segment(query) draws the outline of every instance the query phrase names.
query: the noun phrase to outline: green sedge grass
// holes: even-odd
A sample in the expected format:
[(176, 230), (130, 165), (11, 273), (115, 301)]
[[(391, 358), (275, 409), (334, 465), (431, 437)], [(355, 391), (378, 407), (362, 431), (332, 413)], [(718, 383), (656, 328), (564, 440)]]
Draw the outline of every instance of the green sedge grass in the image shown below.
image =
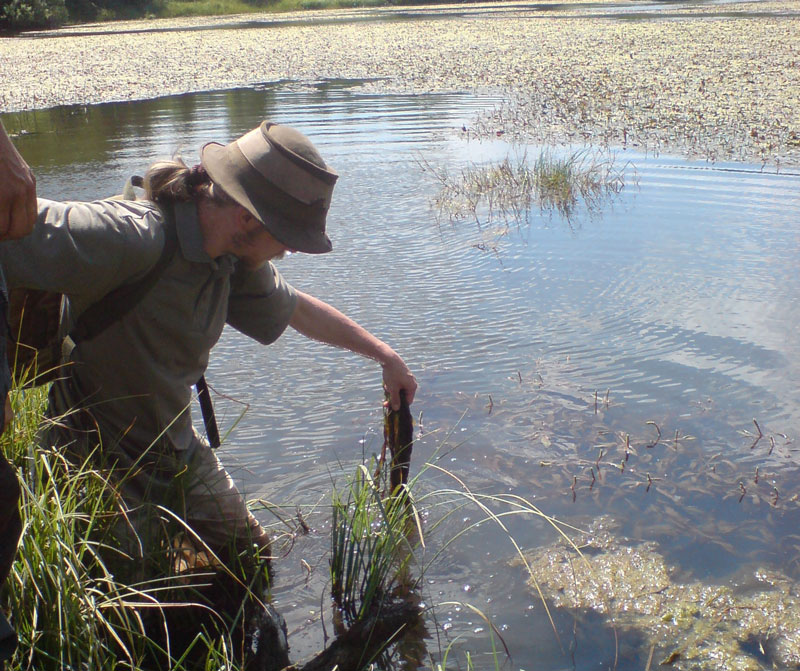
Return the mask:
[(407, 491), (384, 499), (379, 485), (365, 465), (361, 465), (343, 495), (337, 488), (333, 491), (330, 573), (332, 595), (347, 625), (352, 624), (380, 606), (380, 600), (389, 596), (408, 575), (408, 570), (415, 548), (409, 534), (409, 524), (414, 521), (413, 506)]
[[(88, 462), (75, 467), (57, 451), (42, 446), (36, 435), (47, 403), (45, 389), (38, 388), (12, 394), (15, 413), (13, 428), (2, 440), (2, 449), (20, 471), (24, 530), (13, 572), (2, 594), (2, 604), (9, 610), (22, 642), (11, 666), (22, 671), (74, 668), (97, 669), (137, 669), (145, 658), (162, 659), (164, 669), (186, 670), (189, 654), (154, 648), (146, 633), (144, 619), (166, 609), (185, 607), (173, 599), (178, 586), (168, 570), (162, 578), (137, 581), (125, 580), (115, 565), (128, 559), (108, 531), (121, 513), (118, 492), (105, 476)], [(329, 589), (344, 628), (377, 611), (387, 598), (422, 590), (423, 578), (453, 543), (483, 524), (495, 524), (507, 534), (511, 551), (521, 558), (535, 586), (535, 578), (522, 549), (506, 526), (506, 517), (520, 515), (542, 518), (567, 540), (574, 529), (553, 519), (521, 496), (477, 494), (458, 476), (439, 465), (439, 457), (451, 451), (442, 447), (441, 452), (421, 467), (402, 492), (387, 497), (383, 478), (365, 464), (359, 465), (344, 487), (334, 487), (331, 496), (330, 578)], [(228, 639), (199, 632), (192, 646), (199, 651), (207, 669), (239, 670)], [(490, 617), (470, 604), (461, 604), (487, 621), (491, 648), (491, 667), (499, 669), (510, 653)], [(479, 519), (452, 535), (447, 520), (467, 508), (481, 512)], [(453, 641), (439, 654), (430, 656), (430, 668), (443, 671), (451, 663), (459, 668)], [(369, 662), (364, 668), (392, 668), (389, 656)], [(426, 491), (432, 481), (444, 477), (455, 484)], [(476, 658), (474, 650), (468, 653), (469, 664)], [(433, 611), (448, 604), (428, 606)]]
[[(43, 671), (69, 669), (137, 669), (145, 658), (163, 659), (164, 668), (183, 670), (188, 654), (173, 656), (170, 650), (159, 649), (148, 637), (144, 620), (167, 609), (193, 605), (190, 599), (174, 599), (184, 585), (165, 569), (164, 577), (139, 581), (126, 580), (118, 568), (132, 561), (114, 541), (113, 527), (126, 519), (117, 488), (89, 460), (76, 466), (57, 449), (43, 445), (38, 433), (48, 401), (45, 386), (11, 393), (15, 418), (10, 432), (2, 438), (2, 449), (18, 471), (21, 488), (20, 509), (24, 528), (13, 569), (2, 592), (2, 603), (9, 613), (21, 641), (10, 667), (22, 671)], [(235, 668), (228, 643), (199, 632), (194, 645), (214, 669)]]
[(566, 153), (544, 148), (534, 160), (529, 160), (526, 151), (516, 150), (501, 160), (478, 165), (470, 165), (453, 175), (446, 169), (433, 166), (422, 158), (418, 162), (422, 170), (432, 174), (440, 189), (430, 202), (439, 220), (454, 223), (471, 219), (480, 227), (500, 227), (503, 232), (511, 225), (527, 223), (534, 208), (546, 213), (557, 213), (570, 224), (582, 206), (589, 214), (596, 214), (606, 202), (621, 192), (630, 174), (635, 180), (635, 172), (631, 164), (617, 165), (613, 154), (596, 149), (582, 149)]

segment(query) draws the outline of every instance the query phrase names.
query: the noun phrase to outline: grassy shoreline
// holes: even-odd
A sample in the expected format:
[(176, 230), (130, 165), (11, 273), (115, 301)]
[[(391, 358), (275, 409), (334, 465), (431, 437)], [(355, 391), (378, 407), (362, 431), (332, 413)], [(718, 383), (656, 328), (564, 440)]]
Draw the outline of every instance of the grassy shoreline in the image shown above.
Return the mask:
[[(11, 36), (33, 30), (52, 30), (91, 22), (110, 23), (134, 20), (147, 20), (182, 17), (209, 17), (259, 13), (277, 13), (302, 10), (346, 8), (400, 4), (391, 0), (134, 0), (87, 2), (83, 0), (73, 0), (67, 4), (64, 0), (16, 0), (12, 2), (0, 0), (0, 35), (5, 34)], [(413, 0), (409, 0), (406, 4), (413, 4)]]
[(235, 15), (264, 14), (277, 14), (299, 11), (412, 5), (414, 3), (399, 3), (386, 0), (276, 0), (268, 4), (259, 5), (241, 0), (167, 0), (164, 4), (155, 9), (148, 18), (164, 19), (184, 17), (221, 17)]

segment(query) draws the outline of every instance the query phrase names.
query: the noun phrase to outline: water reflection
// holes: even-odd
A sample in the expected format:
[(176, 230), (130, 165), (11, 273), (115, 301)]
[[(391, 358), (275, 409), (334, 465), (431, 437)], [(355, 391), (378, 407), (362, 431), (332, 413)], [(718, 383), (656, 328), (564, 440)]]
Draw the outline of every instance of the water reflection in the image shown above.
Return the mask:
[[(529, 227), (509, 231), (495, 256), (473, 247), (480, 234), (473, 225), (438, 226), (427, 204), (437, 185), (419, 169), (419, 158), (455, 171), (471, 162), (500, 157), (509, 149), (501, 143), (467, 143), (459, 130), (479, 110), (497, 101), (458, 95), (404, 97), (362, 95), (344, 83), (288, 84), (86, 108), (65, 108), (3, 117), (7, 128), (19, 132), (18, 144), (37, 172), (41, 195), (57, 198), (92, 198), (117, 192), (126, 177), (179, 147), (191, 162), (204, 142), (233, 138), (265, 117), (294, 124), (309, 133), (341, 176), (330, 217), (334, 253), (323, 258), (293, 255), (280, 266), (290, 281), (340, 307), (396, 346), (418, 372), (422, 436), (414, 449), (417, 462), (434, 456), (477, 491), (519, 495), (564, 521), (587, 527), (600, 513), (616, 518), (623, 536), (656, 542), (668, 562), (700, 580), (722, 583), (764, 564), (795, 578), (799, 575), (797, 443), (800, 426), (800, 278), (795, 270), (800, 242), (800, 178), (633, 156), (640, 180), (601, 216), (574, 227), (533, 211)], [(222, 456), (255, 495), (306, 506), (317, 532), (302, 540), (279, 572), (279, 597), (298, 657), (317, 648), (319, 596), (324, 589), (326, 531), (323, 501), (333, 478), (379, 447), (381, 383), (375, 366), (289, 334), (266, 350), (230, 330), (214, 352), (209, 382), (236, 402), (217, 397), (221, 423), (228, 428), (250, 404)], [(507, 565), (514, 553), (505, 533), (489, 524), (467, 535), (429, 569), (427, 602), (470, 601), (496, 620), (513, 652), (515, 668), (559, 669), (568, 663), (586, 669), (614, 656), (614, 634), (589, 618), (579, 627), (568, 612), (554, 616), (564, 644), (559, 646), (536, 596), (521, 587), (523, 572)], [(434, 625), (446, 637), (464, 634), (467, 649), (488, 650), (486, 633), (468, 608), (447, 607)], [(555, 540), (555, 532), (536, 518), (508, 518), (509, 531), (529, 549)], [(647, 652), (634, 637), (618, 668), (643, 668)], [(438, 534), (449, 537), (477, 520), (475, 511), (467, 511)], [(427, 472), (422, 489), (454, 485), (445, 474)], [(304, 556), (315, 569), (311, 580), (296, 566)]]

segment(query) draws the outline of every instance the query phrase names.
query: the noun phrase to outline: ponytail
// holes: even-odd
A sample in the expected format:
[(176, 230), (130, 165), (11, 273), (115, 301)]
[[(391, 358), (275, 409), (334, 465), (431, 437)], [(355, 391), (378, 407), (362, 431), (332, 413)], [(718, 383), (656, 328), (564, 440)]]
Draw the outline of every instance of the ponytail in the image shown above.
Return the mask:
[(144, 177), (143, 184), (146, 199), (161, 204), (192, 201), (202, 198), (208, 198), (220, 205), (229, 204), (234, 202), (220, 187), (214, 184), (203, 166), (198, 164), (190, 168), (179, 158), (171, 160), (158, 161), (149, 168)]

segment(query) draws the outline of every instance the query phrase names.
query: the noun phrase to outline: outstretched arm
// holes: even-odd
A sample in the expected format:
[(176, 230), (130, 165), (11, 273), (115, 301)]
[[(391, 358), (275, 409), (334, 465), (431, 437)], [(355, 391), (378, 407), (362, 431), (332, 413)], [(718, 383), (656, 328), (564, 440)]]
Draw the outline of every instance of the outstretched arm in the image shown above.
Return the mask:
[(312, 296), (298, 291), (296, 306), (289, 323), (296, 330), (304, 336), (335, 346), (347, 349), (353, 352), (378, 361), (383, 369), (383, 381), (390, 398), (391, 407), (396, 410), (400, 408), (400, 391), (405, 390), (407, 402), (412, 403), (417, 386), (414, 376), (401, 358), (392, 348), (348, 317), (328, 304)]
[(36, 184), (34, 175), (11, 141), (0, 122), (0, 240), (21, 238), (29, 233), (33, 227), (37, 215)]
[[(35, 177), (25, 161), (18, 152), (0, 122), (0, 240), (17, 239), (29, 234), (36, 220), (37, 209)], [(1, 411), (3, 419), (0, 423), (0, 433), (3, 433), (13, 417), (9, 396), (6, 394), (4, 399), (0, 401), (3, 406)], [(5, 327), (5, 318), (3, 314), (2, 322)], [(0, 283), (4, 281), (0, 272)]]

